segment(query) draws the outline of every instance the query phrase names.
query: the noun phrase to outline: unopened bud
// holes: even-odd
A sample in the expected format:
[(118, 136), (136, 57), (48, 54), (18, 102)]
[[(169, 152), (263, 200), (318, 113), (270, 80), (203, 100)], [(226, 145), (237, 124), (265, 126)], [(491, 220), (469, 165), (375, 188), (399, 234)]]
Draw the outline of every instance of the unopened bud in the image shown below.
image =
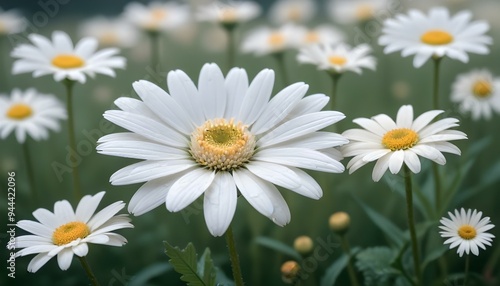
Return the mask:
[(296, 238), (294, 242), (294, 249), (302, 255), (306, 255), (310, 253), (313, 249), (314, 244), (312, 239), (308, 236), (300, 236)]
[(348, 230), (350, 223), (350, 216), (345, 212), (337, 212), (333, 214), (332, 214), (329, 219), (329, 227), (336, 233), (340, 235), (341, 235), (345, 234)]
[(282, 264), (281, 268), (282, 280), (286, 283), (291, 284), (294, 282), (298, 275), (300, 270), (300, 266), (296, 261), (290, 260)]

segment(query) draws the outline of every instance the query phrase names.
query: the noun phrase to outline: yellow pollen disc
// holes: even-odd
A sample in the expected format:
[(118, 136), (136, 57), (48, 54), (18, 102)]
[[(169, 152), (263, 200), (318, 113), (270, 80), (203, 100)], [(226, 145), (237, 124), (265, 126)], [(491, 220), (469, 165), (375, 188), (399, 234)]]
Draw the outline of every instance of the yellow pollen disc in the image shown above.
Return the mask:
[(320, 37), (318, 33), (313, 31), (311, 31), (307, 33), (305, 37), (305, 42), (308, 43), (318, 43), (320, 41)]
[(458, 230), (458, 234), (462, 239), (469, 240), (473, 239), (476, 237), (477, 233), (475, 228), (469, 225), (462, 225)]
[(59, 55), (58, 55), (52, 59), (52, 65), (60, 68), (67, 69), (82, 67), (85, 63), (83, 59), (77, 56), (68, 54), (61, 54)]
[(52, 236), (52, 240), (55, 245), (64, 245), (69, 243), (79, 238), (81, 239), (84, 238), (90, 234), (90, 231), (88, 227), (85, 223), (77, 221), (73, 221), (75, 222), (70, 222), (63, 225), (59, 227), (53, 232)]
[(26, 118), (32, 115), (32, 111), (31, 107), (25, 104), (15, 104), (8, 109), (7, 113), (7, 117), (8, 117), (12, 119), (21, 120)]
[(284, 35), (278, 32), (275, 32), (270, 35), (268, 39), (268, 43), (272, 46), (280, 46), (284, 44), (285, 40), (285, 39)]
[(201, 165), (210, 169), (220, 171), (229, 171), (237, 168), (249, 161), (254, 152), (255, 146), (255, 138), (241, 122), (236, 123), (232, 120), (228, 121), (224, 119), (207, 120), (203, 125), (199, 126), (191, 135), (191, 153), (194, 159)]
[(436, 29), (434, 30), (430, 30), (425, 33), (421, 35), (421, 41), (426, 44), (431, 45), (445, 45), (450, 43), (454, 40), (453, 36), (449, 33), (443, 30)]
[(357, 19), (361, 21), (365, 21), (369, 19), (373, 18), (374, 14), (374, 9), (372, 5), (365, 4), (357, 7), (355, 13)]
[(288, 19), (292, 21), (298, 21), (301, 19), (301, 15), (302, 15), (301, 11), (299, 7), (293, 6), (288, 9), (287, 14)]
[(418, 142), (419, 138), (418, 134), (414, 131), (410, 129), (406, 128), (400, 128), (394, 129), (389, 131), (385, 133), (382, 139), (382, 143), (385, 147), (394, 151), (400, 150), (404, 150), (408, 149), (412, 147)]
[(231, 23), (236, 22), (237, 18), (237, 14), (236, 9), (235, 9), (231, 7), (227, 7), (227, 8), (222, 9), (220, 16), (221, 21), (227, 23)]
[(342, 66), (346, 64), (347, 60), (345, 57), (341, 56), (331, 56), (327, 58), (329, 59), (328, 60), (331, 64), (335, 65)]
[(491, 95), (492, 91), (493, 91), (493, 87), (491, 83), (485, 80), (477, 80), (473, 86), (472, 91), (474, 95), (480, 98), (485, 98)]

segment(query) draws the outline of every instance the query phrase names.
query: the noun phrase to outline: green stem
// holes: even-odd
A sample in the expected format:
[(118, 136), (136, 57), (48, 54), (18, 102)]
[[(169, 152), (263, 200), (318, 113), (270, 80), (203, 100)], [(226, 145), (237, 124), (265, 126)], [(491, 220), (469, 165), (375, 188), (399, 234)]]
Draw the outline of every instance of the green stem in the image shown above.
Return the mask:
[(244, 285), (241, 271), (239, 259), (235, 244), (235, 242), (231, 226), (229, 226), (225, 234), (226, 241), (230, 256), (231, 265), (233, 274), (234, 281), (236, 286), (242, 286)]
[(160, 56), (161, 58), (160, 51), (160, 36), (159, 32), (153, 31), (149, 32), (148, 33), (148, 34), (150, 38), (150, 51), (151, 67), (155, 72), (160, 64)]
[[(66, 103), (68, 118), (68, 135), (70, 148), (73, 152), (77, 152), (74, 127), (74, 122), (73, 105), (72, 101), (73, 97), (73, 86), (75, 82), (71, 80), (65, 79), (64, 83), (66, 88), (67, 95), (67, 99)], [(76, 201), (79, 201), (81, 199), (82, 195), (80, 188), (80, 180), (78, 168), (78, 164), (76, 162), (72, 162), (71, 165), (72, 169), (73, 183), (73, 189)]]
[(438, 216), (440, 215), (441, 205), (441, 181), (439, 172), (439, 168), (437, 163), (433, 162), (432, 165), (434, 179), (435, 191), (435, 201), (437, 214)]
[(31, 157), (29, 150), (27, 141), (26, 141), (21, 145), (23, 146), (23, 150), (26, 166), (27, 175), (29, 188), (31, 193), (32, 198), (34, 202), (38, 202), (38, 199), (36, 189), (35, 191), (34, 174), (33, 167)]
[(443, 57), (434, 57), (434, 70), (433, 95), (433, 109), (435, 110), (439, 110), (439, 69), (442, 58)]
[(467, 286), (469, 271), (470, 260), (470, 256), (468, 253), (466, 256), (465, 266), (464, 283), (464, 284), (462, 285)]
[(408, 167), (404, 165), (406, 197), (407, 211), (407, 216), (410, 233), (412, 246), (413, 258), (415, 270), (416, 280), (416, 285), (421, 285), (421, 277), (420, 262), (418, 244), (415, 226), (413, 205), (413, 201), (411, 172)]
[(87, 261), (85, 256), (81, 257), (76, 256), (80, 259), (81, 264), (85, 271), (90, 281), (93, 286), (98, 286), (100, 285), (90, 266)]
[(348, 264), (347, 262), (348, 273), (350, 278), (351, 284), (349, 284), (353, 286), (357, 286), (359, 285), (354, 268), (352, 264), (352, 256), (349, 244), (345, 234), (344, 234), (340, 236), (341, 240), (341, 245), (344, 251), (348, 257)]
[(330, 106), (330, 110), (335, 110), (335, 108), (338, 108), (337, 102), (337, 98), (338, 82), (341, 76), (341, 74), (340, 73), (332, 72), (330, 74), (332, 81), (332, 91), (330, 95), (330, 100), (329, 104)]
[(278, 53), (274, 53), (274, 57), (276, 58), (278, 66), (279, 71), (282, 76), (282, 80), (283, 84), (284, 87), (288, 85), (289, 81), (289, 79), (285, 63), (285, 59), (284, 57), (285, 53), (283, 52), (276, 52)]
[[(439, 72), (440, 64), (442, 60), (442, 57), (434, 57), (433, 60), (434, 60), (433, 89), (433, 110), (439, 110)], [(441, 185), (439, 172), (437, 163), (433, 162), (433, 170), (435, 189), (435, 200), (437, 215), (440, 215), (441, 201)]]
[(231, 68), (233, 68), (235, 64), (235, 53), (236, 49), (235, 34), (234, 29), (235, 31), (236, 25), (234, 24), (225, 24), (227, 25), (223, 25), (223, 26), (226, 31), (228, 40), (227, 47), (227, 52), (226, 50), (227, 58), (226, 64), (227, 66), (227, 72), (229, 72)]

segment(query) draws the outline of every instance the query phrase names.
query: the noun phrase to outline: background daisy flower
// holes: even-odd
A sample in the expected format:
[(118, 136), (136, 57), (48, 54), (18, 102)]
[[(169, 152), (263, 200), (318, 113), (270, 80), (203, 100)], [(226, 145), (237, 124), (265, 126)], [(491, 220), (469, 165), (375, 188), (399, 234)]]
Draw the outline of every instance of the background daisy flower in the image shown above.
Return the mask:
[(479, 120), (480, 118), (491, 119), (493, 111), (500, 114), (500, 78), (494, 78), (491, 72), (487, 70), (474, 70), (468, 73), (459, 75), (453, 84), (452, 89), (451, 100), (459, 104), (460, 111), (463, 113), (469, 113), (470, 111), (473, 120)]
[(84, 23), (82, 23), (79, 29), (80, 33), (83, 37), (92, 37), (97, 39), (100, 45), (108, 47), (112, 46), (125, 47), (131, 47), (138, 43), (139, 35), (138, 30), (122, 18), (111, 18), (100, 16), (86, 20)]
[(199, 7), (197, 12), (196, 17), (199, 21), (206, 21), (224, 24), (232, 24), (246, 22), (256, 18), (260, 15), (261, 11), (260, 7), (257, 3), (250, 1), (246, 1), (238, 2), (234, 1), (224, 2), (216, 1), (210, 4)]
[(305, 27), (299, 27), (301, 36), (301, 46), (308, 46), (322, 43), (327, 44), (332, 44), (332, 45), (341, 43), (345, 39), (345, 35), (343, 32), (331, 25), (324, 24), (310, 29)]
[(393, 19), (389, 19), (384, 22), (383, 34), (379, 39), (379, 44), (385, 46), (384, 51), (386, 54), (401, 50), (402, 57), (415, 55), (413, 65), (417, 68), (421, 67), (429, 58), (434, 57), (440, 58), (445, 56), (467, 63), (469, 58), (467, 53), (485, 54), (489, 53), (488, 45), (492, 44), (492, 39), (485, 34), (489, 29), (489, 25), (483, 21), (470, 22), (472, 15), (469, 11), (462, 11), (451, 17), (447, 8), (437, 7), (430, 9), (428, 16), (417, 10), (410, 10), (407, 15), (399, 14)]
[(189, 9), (186, 5), (179, 4), (175, 2), (170, 1), (168, 2), (151, 2), (147, 5), (137, 2), (129, 3), (126, 7), (123, 15), (125, 19), (139, 28), (145, 31), (153, 32), (168, 31), (175, 29), (188, 22), (190, 16)]
[(0, 138), (5, 139), (11, 132), (15, 132), (16, 139), (20, 143), (24, 143), (26, 139), (27, 135), (37, 141), (48, 138), (48, 130), (59, 131), (60, 129), (59, 121), (67, 118), (66, 110), (63, 105), (54, 95), (42, 94), (31, 88), (23, 92), (19, 89), (14, 89), (11, 93), (10, 97), (4, 95), (0, 95)]
[(241, 50), (246, 53), (252, 53), (258, 56), (282, 52), (286, 50), (300, 47), (301, 43), (301, 37), (300, 28), (292, 24), (288, 24), (276, 29), (265, 27), (261, 27), (250, 31), (245, 35), (241, 46)]
[(24, 31), (27, 25), (27, 21), (17, 12), (19, 11), (13, 10), (5, 11), (0, 8), (0, 35), (6, 35), (18, 33)]
[(388, 0), (330, 0), (328, 3), (328, 11), (332, 19), (336, 22), (342, 24), (353, 24), (365, 22), (375, 18), (376, 15), (387, 10)]
[(419, 155), (443, 166), (447, 161), (441, 152), (445, 152), (460, 155), (460, 150), (453, 144), (447, 141), (467, 139), (464, 132), (449, 129), (458, 126), (458, 119), (450, 118), (441, 119), (431, 124), (432, 119), (445, 111), (439, 110), (432, 110), (424, 113), (413, 120), (413, 106), (405, 105), (399, 109), (395, 123), (388, 115), (382, 114), (370, 118), (358, 118), (352, 121), (364, 129), (352, 129), (345, 131), (342, 135), (349, 139), (350, 143), (340, 148), (345, 157), (353, 157), (347, 165), (350, 174), (370, 162), (377, 161), (373, 170), (372, 178), (375, 182), (379, 181), (388, 168), (392, 174), (398, 174), (404, 162), (413, 173), (419, 173), (421, 169)]
[(450, 244), (450, 249), (454, 248), (458, 246), (457, 252), (461, 258), (465, 252), (467, 255), (471, 252), (478, 257), (479, 253), (479, 247), (484, 250), (486, 249), (486, 245), (491, 246), (492, 239), (496, 236), (487, 232), (495, 226), (490, 223), (490, 218), (486, 217), (482, 218), (482, 212), (480, 211), (468, 209), (467, 212), (462, 207), (460, 211), (455, 210), (454, 213), (448, 212), (450, 219), (446, 218), (442, 218), (440, 221), (441, 225), (438, 227), (441, 229), (440, 236), (447, 239), (443, 244)]
[(28, 36), (33, 45), (29, 44), (21, 44), (12, 51), (11, 56), (18, 59), (14, 63), (12, 71), (13, 74), (32, 72), (34, 77), (39, 77), (44, 75), (53, 74), (54, 80), (59, 81), (66, 79), (86, 83), (86, 76), (94, 77), (96, 73), (103, 74), (114, 77), (115, 75), (114, 68), (124, 68), (126, 61), (124, 57), (114, 56), (120, 52), (115, 48), (107, 48), (96, 52), (98, 41), (94, 38), (82, 38), (74, 47), (69, 35), (59, 30), (52, 33), (52, 41), (46, 37), (36, 34), (32, 34)]
[(302, 23), (306, 22), (310, 20), (315, 16), (317, 8), (317, 4), (313, 1), (309, 0), (277, 0), (271, 7), (268, 14), (270, 21), (278, 24), (295, 23)]
[(347, 71), (351, 71), (356, 73), (361, 74), (363, 68), (367, 68), (373, 70), (376, 68), (376, 61), (374, 57), (369, 55), (372, 50), (370, 46), (366, 44), (362, 44), (353, 48), (346, 44), (342, 43), (337, 45), (322, 44), (314, 45), (300, 49), (297, 59), (300, 63), (306, 63), (316, 65), (319, 70), (327, 70), (336, 73), (342, 73)]
[(121, 201), (116, 202), (95, 213), (95, 212), (105, 192), (100, 192), (93, 196), (87, 195), (81, 199), (75, 211), (67, 200), (58, 201), (54, 205), (54, 212), (40, 208), (32, 213), (38, 221), (22, 220), (17, 223), (18, 227), (33, 234), (16, 237), (15, 248), (24, 248), (16, 253), (17, 257), (38, 253), (30, 262), (28, 266), (28, 272), (36, 272), (52, 258), (57, 255), (58, 264), (61, 270), (67, 270), (72, 262), (73, 254), (82, 257), (88, 254), (88, 243), (116, 246), (123, 246), (128, 241), (122, 236), (111, 231), (126, 228), (133, 228), (127, 215), (114, 215), (126, 205)]
[(238, 190), (254, 208), (280, 226), (287, 224), (290, 220), (290, 213), (286, 203), (275, 185), (283, 187), (310, 198), (319, 199), (323, 192), (313, 178), (299, 168), (334, 173), (342, 172), (345, 168), (338, 161), (340, 154), (332, 148), (347, 143), (346, 139), (338, 134), (318, 131), (344, 118), (343, 113), (332, 111), (319, 111), (328, 103), (324, 95), (305, 96), (309, 86), (302, 83), (294, 83), (278, 93), (270, 100), (274, 82), (274, 71), (266, 69), (260, 72), (250, 84), (245, 69), (233, 68), (225, 79), (217, 64), (206, 64), (200, 72), (198, 88), (185, 73), (179, 70), (170, 72), (167, 79), (170, 94), (150, 82), (144, 81), (135, 82), (133, 86), (142, 101), (130, 98), (120, 98), (114, 103), (123, 110), (105, 111), (104, 118), (130, 131), (108, 135), (99, 139), (98, 152), (103, 154), (145, 160), (126, 167), (113, 174), (110, 179), (112, 185), (123, 185), (146, 182), (133, 196), (129, 205), (129, 211), (136, 215), (141, 215), (164, 203), (169, 211), (177, 212), (185, 208), (203, 194), (205, 220), (211, 235), (218, 236), (224, 234), (233, 218), (236, 207)]

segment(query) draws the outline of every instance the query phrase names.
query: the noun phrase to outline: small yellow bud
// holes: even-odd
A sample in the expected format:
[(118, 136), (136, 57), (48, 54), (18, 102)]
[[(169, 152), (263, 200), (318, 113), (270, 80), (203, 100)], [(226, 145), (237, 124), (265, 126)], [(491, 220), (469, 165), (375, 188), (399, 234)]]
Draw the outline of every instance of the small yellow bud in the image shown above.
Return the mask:
[(345, 212), (337, 212), (333, 214), (332, 214), (329, 219), (329, 227), (336, 233), (340, 235), (341, 235), (345, 234), (348, 230), (350, 223), (350, 216)]
[(306, 255), (310, 253), (313, 249), (314, 243), (312, 239), (308, 236), (300, 236), (296, 238), (294, 242), (294, 249), (302, 255)]
[(296, 261), (290, 260), (282, 264), (281, 269), (282, 279), (285, 283), (290, 284), (294, 282), (297, 277), (300, 270), (300, 266)]

